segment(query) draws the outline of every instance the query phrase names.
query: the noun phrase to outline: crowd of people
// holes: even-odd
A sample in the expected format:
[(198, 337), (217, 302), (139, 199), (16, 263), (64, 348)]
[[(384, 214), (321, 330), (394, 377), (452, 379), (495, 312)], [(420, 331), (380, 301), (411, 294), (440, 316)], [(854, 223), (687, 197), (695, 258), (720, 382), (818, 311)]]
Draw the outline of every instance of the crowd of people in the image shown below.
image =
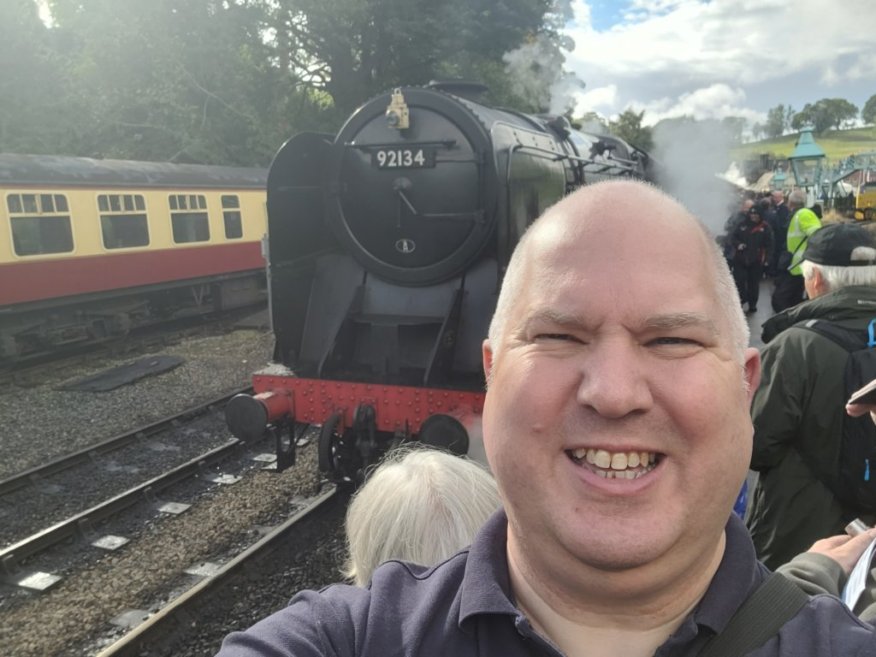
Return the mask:
[(757, 312), (760, 284), (764, 276), (774, 279), (774, 291), (771, 299), (773, 311), (780, 312), (797, 304), (805, 299), (801, 265), (808, 238), (822, 226), (822, 213), (820, 203), (810, 208), (805, 207), (807, 198), (804, 190), (794, 189), (786, 197), (781, 190), (758, 194), (750, 190), (742, 194), (739, 207), (725, 222), (723, 239), (727, 261), (737, 286), (741, 302), (749, 314)]
[[(869, 311), (876, 315), (876, 248), (868, 232), (854, 225), (814, 226), (793, 192), (788, 199), (786, 235), (770, 227), (785, 201), (742, 207), (731, 253), (719, 249), (705, 227), (676, 201), (644, 183), (613, 181), (585, 187), (552, 207), (528, 229), (511, 258), (482, 354), (487, 384), (482, 437), (492, 476), (466, 460), (414, 451), (394, 458), (374, 472), (348, 509), (351, 584), (298, 593), (288, 606), (249, 629), (228, 635), (220, 656), (441, 655), (687, 657), (725, 655), (763, 657), (876, 656), (872, 583), (854, 610), (835, 597), (876, 530), (841, 537), (843, 525), (864, 510), (840, 501), (836, 476), (848, 394), (844, 365), (853, 355), (814, 325), (820, 322), (858, 333)], [(799, 277), (800, 298), (765, 325), (765, 353), (749, 347), (749, 329), (740, 300), (757, 308), (748, 272), (736, 275), (736, 263), (746, 270), (785, 266), (775, 274)], [(751, 466), (759, 472), (746, 524), (731, 511)], [(866, 415), (876, 407), (857, 403), (847, 410), (874, 425)], [(857, 489), (869, 487), (869, 461), (866, 476)]]

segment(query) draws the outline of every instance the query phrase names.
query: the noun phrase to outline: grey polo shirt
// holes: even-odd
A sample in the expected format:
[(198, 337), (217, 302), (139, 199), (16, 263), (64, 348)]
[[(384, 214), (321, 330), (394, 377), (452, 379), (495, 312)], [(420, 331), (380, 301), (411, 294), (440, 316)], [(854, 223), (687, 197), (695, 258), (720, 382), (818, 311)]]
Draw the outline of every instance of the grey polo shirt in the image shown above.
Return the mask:
[[(306, 591), (294, 596), (289, 606), (243, 632), (232, 633), (224, 640), (219, 657), (333, 657), (510, 657), (559, 657), (561, 652), (537, 634), (513, 604), (505, 550), (507, 519), (500, 511), (485, 524), (470, 547), (431, 569), (399, 562), (387, 562), (376, 571), (369, 589), (336, 584), (318, 592)], [(732, 514), (727, 526), (726, 553), (703, 599), (677, 630), (657, 651), (654, 657), (695, 657), (706, 640), (725, 626), (736, 609), (769, 572), (757, 559), (743, 523)], [(761, 648), (748, 654), (754, 657), (876, 657), (876, 629), (858, 620), (835, 598), (823, 595), (813, 597), (807, 605)]]

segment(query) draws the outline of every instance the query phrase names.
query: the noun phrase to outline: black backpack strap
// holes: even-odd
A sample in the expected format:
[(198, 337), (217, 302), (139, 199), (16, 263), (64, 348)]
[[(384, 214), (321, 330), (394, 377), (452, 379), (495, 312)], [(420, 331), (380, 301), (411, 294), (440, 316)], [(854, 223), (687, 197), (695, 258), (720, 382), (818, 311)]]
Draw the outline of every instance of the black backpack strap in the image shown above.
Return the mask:
[[(876, 490), (870, 482), (869, 469), (876, 453), (871, 445), (873, 440), (873, 426), (868, 415), (858, 418), (853, 418), (843, 415), (840, 438), (841, 442), (837, 467), (834, 472), (825, 472), (826, 464), (795, 444), (795, 449), (812, 474), (828, 488), (845, 509), (858, 513), (871, 512), (876, 506)], [(827, 320), (814, 319), (797, 322), (794, 326), (808, 330), (829, 340), (847, 352), (848, 358), (842, 381), (847, 397), (870, 381), (876, 371), (876, 318), (870, 320), (866, 328), (851, 329)]]
[(793, 260), (798, 251), (806, 245), (811, 234), (807, 234), (794, 250), (793, 252), (790, 252), (790, 264), (786, 267), (786, 271), (790, 271), (790, 270), (797, 265), (793, 265)]
[(798, 613), (809, 600), (809, 596), (798, 587), (780, 574), (772, 573), (748, 598), (732, 617), (723, 631), (713, 637), (705, 646), (697, 657), (740, 657), (764, 644), (767, 640), (776, 634), (782, 626)]
[(807, 329), (819, 334), (833, 341), (849, 353), (866, 348), (875, 346), (873, 333), (876, 319), (872, 320), (866, 330), (869, 339), (864, 338), (864, 330), (856, 330), (844, 328), (829, 321), (814, 319), (800, 322), (794, 326)]

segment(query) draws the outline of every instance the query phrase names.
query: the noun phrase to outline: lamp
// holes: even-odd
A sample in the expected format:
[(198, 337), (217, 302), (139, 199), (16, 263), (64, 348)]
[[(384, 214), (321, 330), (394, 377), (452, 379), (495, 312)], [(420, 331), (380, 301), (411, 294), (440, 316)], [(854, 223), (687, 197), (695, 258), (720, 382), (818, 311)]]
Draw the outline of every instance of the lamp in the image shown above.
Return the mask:
[(781, 166), (779, 164), (773, 174), (771, 181), (771, 186), (772, 190), (779, 191), (783, 191), (785, 186), (787, 177)]
[(386, 110), (385, 115), (387, 121), (387, 125), (391, 128), (402, 130), (409, 128), (410, 124), (410, 120), (409, 109), (406, 103), (402, 92), (400, 88), (396, 88), (391, 95), (391, 101)]
[(812, 135), (813, 130), (812, 126), (804, 126), (801, 130), (793, 152), (789, 158), (796, 181), (797, 186), (804, 189), (820, 187), (824, 162), (826, 157), (824, 151), (816, 144)]

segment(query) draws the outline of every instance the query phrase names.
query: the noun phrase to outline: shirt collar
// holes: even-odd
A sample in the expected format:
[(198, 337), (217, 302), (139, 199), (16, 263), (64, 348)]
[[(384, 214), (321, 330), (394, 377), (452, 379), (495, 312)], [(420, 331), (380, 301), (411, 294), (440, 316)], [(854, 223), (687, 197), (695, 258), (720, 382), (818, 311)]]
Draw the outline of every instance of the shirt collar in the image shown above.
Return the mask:
[[(463, 624), (469, 618), (480, 613), (522, 615), (513, 603), (508, 570), (506, 546), (507, 540), (507, 517), (501, 509), (491, 516), (475, 537), (469, 552), (462, 583), (459, 623)], [(684, 631), (691, 621), (716, 633), (721, 631), (752, 590), (764, 580), (768, 570), (757, 562), (753, 545), (744, 524), (735, 514), (731, 515), (725, 528), (726, 544), (723, 558), (706, 592), (690, 618), (681, 626), (676, 634)]]
[(507, 517), (504, 510), (500, 509), (490, 517), (477, 534), (470, 548), (462, 583), (460, 611), (460, 624), (473, 615), (483, 613), (493, 613), (516, 615), (521, 614), (512, 601), (506, 549), (507, 541)]
[(694, 621), (699, 625), (707, 627), (717, 633), (723, 630), (737, 609), (749, 595), (765, 578), (768, 572), (766, 568), (757, 562), (754, 548), (744, 523), (732, 513), (725, 527), (726, 543), (723, 558), (706, 592), (693, 612)]

